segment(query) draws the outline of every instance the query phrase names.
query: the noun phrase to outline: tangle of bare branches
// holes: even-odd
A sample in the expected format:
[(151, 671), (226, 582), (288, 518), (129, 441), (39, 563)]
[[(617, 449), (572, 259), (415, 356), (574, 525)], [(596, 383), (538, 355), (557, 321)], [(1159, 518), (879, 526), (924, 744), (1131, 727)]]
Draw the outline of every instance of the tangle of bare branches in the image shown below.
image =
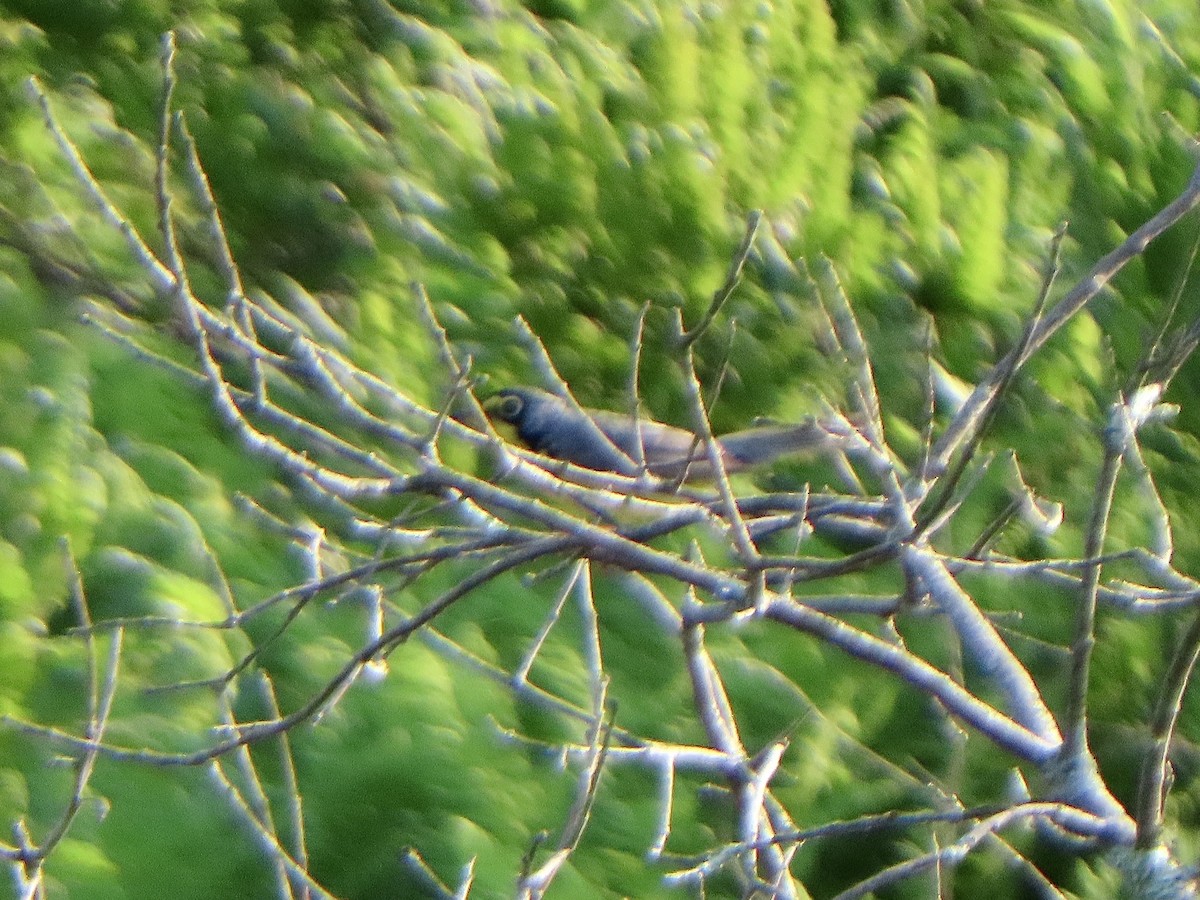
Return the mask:
[[(560, 832), (513, 862), (517, 897), (542, 898), (578, 847), (608, 769), (638, 766), (656, 778), (660, 816), (646, 853), (669, 884), (702, 886), (722, 874), (736, 879), (745, 896), (806, 897), (793, 863), (805, 843), (898, 831), (920, 838), (929, 849), (884, 868), (838, 895), (858, 898), (931, 871), (944, 872), (985, 849), (1037, 873), (1006, 835), (1031, 822), (1083, 847), (1127, 854), (1182, 897), (1194, 895), (1184, 864), (1163, 847), (1163, 819), (1171, 733), (1200, 648), (1200, 628), (1192, 623), (1165, 678), (1136, 810), (1126, 811), (1100, 772), (1088, 740), (1090, 664), (1101, 606), (1118, 615), (1195, 615), (1200, 585), (1171, 565), (1170, 520), (1158, 514), (1160, 538), (1150, 550), (1110, 551), (1105, 538), (1120, 474), (1130, 471), (1159, 510), (1166, 509), (1139, 454), (1140, 429), (1163, 414), (1161, 395), (1178, 366), (1112, 399), (1082, 556), (1020, 561), (989, 549), (1020, 510), (1055, 516), (1024, 484), (1014, 458), (1013, 505), (968, 551), (955, 553), (937, 539), (973, 497), (993, 416), (1032, 357), (1154, 239), (1200, 203), (1200, 168), (1178, 196), (1106, 256), (1056, 303), (1050, 300), (1061, 233), (1049, 250), (1044, 289), (1017, 345), (991, 368), (912, 465), (890, 444), (869, 346), (830, 260), (810, 262), (834, 350), (847, 365), (849, 409), (828, 414), (844, 431), (849, 489), (750, 494), (724, 470), (691, 351), (704, 334), (715, 330), (752, 252), (762, 215), (752, 214), (725, 281), (699, 323), (678, 322), (676, 355), (697, 441), (717, 476), (712, 490), (657, 479), (638, 458), (619, 474), (586, 470), (509, 445), (492, 428), (476, 396), (470, 363), (456, 352), (423, 289), (415, 285), (412, 304), (439, 350), (446, 390), (435, 409), (357, 364), (305, 323), (247, 295), (186, 120), (173, 106), (174, 42), (167, 36), (154, 185), (158, 216), (154, 239), (141, 235), (91, 172), (36, 82), (29, 88), (93, 212), (117, 231), (153, 295), (170, 303), (169, 324), (151, 325), (134, 304), (90, 300), (86, 320), (145, 366), (158, 366), (202, 392), (243, 453), (272, 463), (311, 510), (307, 525), (255, 508), (263, 526), (285, 532), (305, 556), (308, 578), (244, 608), (214, 562), (213, 584), (228, 606), (225, 618), (205, 622), (168, 615), (92, 621), (75, 564), (69, 564), (80, 639), (88, 653), (88, 717), (82, 733), (6, 717), (4, 726), (49, 743), (73, 759), (76, 784), (55, 828), (35, 840), (21, 822), (1, 850), (25, 896), (42, 896), (41, 865), (69, 830), (98, 757), (128, 765), (199, 766), (273, 867), (280, 896), (330, 897), (308, 866), (302, 796), (288, 744), (297, 725), (321, 720), (358, 682), (386, 676), (387, 660), (415, 641), (501, 685), (513, 698), (571, 722), (579, 738), (545, 750), (578, 769), (574, 801)], [(754, 623), (787, 641), (814, 641), (925, 697), (944, 725), (1005, 754), (1036, 792), (1023, 796), (999, 789), (986, 805), (965, 805), (950, 787), (919, 779), (848, 738), (849, 749), (926, 799), (927, 807), (813, 824), (779, 795), (793, 742), (786, 727), (767, 744), (749, 745), (710, 638)], [(210, 740), (188, 752), (120, 744), (107, 736), (124, 634), (183, 628), (242, 633), (265, 618), (274, 623), (227, 672), (173, 689), (257, 690), (270, 715), (239, 722), (228, 704)], [(645, 627), (678, 647), (700, 738), (694, 743), (662, 741), (626, 727), (611, 694), (598, 581), (634, 602)], [(365, 598), (363, 642), (317, 692), (281, 710), (260, 658), (319, 603), (350, 595)], [(550, 598), (544, 625), (512, 671), (487, 662), (439, 630), (440, 620), (504, 575), (534, 571)], [(970, 577), (984, 573), (1018, 592), (1031, 585), (1053, 588), (1075, 608), (1068, 697), (1048, 697), (1001, 611), (983, 605)], [(718, 786), (729, 800), (728, 840), (685, 858), (669, 853), (681, 772)], [(534, 663), (573, 598), (583, 628), (580, 640), (590, 694), (585, 702), (557, 695), (532, 679)], [(181, 246), (171, 175), (178, 171), (201, 214), (223, 284), (218, 297), (200, 296)], [(953, 645), (959, 666), (928, 658), (904, 640), (897, 621), (936, 621)], [(548, 388), (577, 403), (536, 335), (521, 321), (514, 326)], [(469, 866), (452, 889), (423, 861), (419, 847), (406, 849), (405, 863), (441, 896), (468, 897), (475, 873)], [(287, 801), (275, 810), (248, 747), (274, 745)], [(816, 535), (859, 537), (859, 548), (836, 557), (811, 548)], [(637, 416), (642, 322), (631, 337), (630, 410)], [(449, 446), (472, 447), (492, 475), (447, 463)], [(178, 338), (188, 351), (166, 355), (150, 336), (156, 327)], [(894, 590), (865, 595), (856, 576), (869, 571)], [(380, 501), (404, 501), (405, 514), (389, 518), (377, 512)], [(501, 727), (496, 738), (534, 748), (537, 742)], [(330, 550), (351, 562), (333, 572), (322, 561)], [(1043, 896), (1061, 896), (1037, 874)]]

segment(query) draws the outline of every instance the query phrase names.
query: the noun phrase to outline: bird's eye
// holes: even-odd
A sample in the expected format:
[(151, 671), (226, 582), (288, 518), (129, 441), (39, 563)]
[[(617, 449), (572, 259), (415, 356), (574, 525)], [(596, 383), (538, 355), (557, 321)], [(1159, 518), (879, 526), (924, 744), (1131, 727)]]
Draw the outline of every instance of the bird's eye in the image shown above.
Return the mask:
[(496, 413), (499, 418), (507, 422), (513, 422), (518, 418), (522, 411), (524, 404), (523, 400), (519, 396), (511, 395), (503, 397), (496, 408)]

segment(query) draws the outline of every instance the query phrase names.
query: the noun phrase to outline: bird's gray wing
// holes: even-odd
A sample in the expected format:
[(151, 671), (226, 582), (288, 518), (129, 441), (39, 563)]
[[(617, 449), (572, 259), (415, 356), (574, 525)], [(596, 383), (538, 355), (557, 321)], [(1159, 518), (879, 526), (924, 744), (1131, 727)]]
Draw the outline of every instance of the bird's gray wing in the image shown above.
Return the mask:
[(537, 452), (587, 468), (600, 471), (629, 472), (634, 466), (617, 449), (602, 440), (596, 429), (600, 425), (594, 412), (589, 411), (591, 422), (578, 410), (559, 397), (541, 392), (531, 392), (526, 399), (527, 407), (518, 431), (522, 439)]
[[(649, 472), (660, 477), (673, 478), (682, 474), (691, 454), (692, 463), (705, 459), (703, 448), (692, 433), (683, 429), (642, 418), (635, 422), (632, 417), (618, 413), (598, 410), (590, 412), (594, 420), (614, 444), (635, 461), (644, 458)], [(638, 451), (639, 437), (642, 453)]]

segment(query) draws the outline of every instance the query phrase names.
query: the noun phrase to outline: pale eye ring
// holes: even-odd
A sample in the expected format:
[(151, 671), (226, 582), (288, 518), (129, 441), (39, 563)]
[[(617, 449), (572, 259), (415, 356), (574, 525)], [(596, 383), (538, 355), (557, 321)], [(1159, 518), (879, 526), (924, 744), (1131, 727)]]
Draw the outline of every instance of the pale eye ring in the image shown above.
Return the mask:
[(503, 396), (497, 408), (497, 413), (500, 418), (507, 422), (512, 422), (521, 414), (524, 404), (523, 400), (518, 396), (513, 395)]

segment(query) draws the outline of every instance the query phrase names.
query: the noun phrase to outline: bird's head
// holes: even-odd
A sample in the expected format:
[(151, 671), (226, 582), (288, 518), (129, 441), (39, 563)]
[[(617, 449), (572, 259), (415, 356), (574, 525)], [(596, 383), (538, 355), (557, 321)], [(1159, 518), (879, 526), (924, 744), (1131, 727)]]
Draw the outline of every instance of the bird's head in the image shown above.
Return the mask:
[[(597, 470), (619, 471), (621, 454), (605, 441), (594, 421), (589, 421), (588, 414), (555, 395), (536, 388), (514, 387), (500, 390), (483, 404), (485, 411), (496, 424), (511, 427), (520, 443), (534, 451), (554, 458)], [(508, 429), (498, 428), (501, 433)]]
[(506, 388), (499, 391), (483, 404), (485, 412), (492, 419), (515, 426), (521, 421), (530, 404), (530, 392), (519, 388)]

